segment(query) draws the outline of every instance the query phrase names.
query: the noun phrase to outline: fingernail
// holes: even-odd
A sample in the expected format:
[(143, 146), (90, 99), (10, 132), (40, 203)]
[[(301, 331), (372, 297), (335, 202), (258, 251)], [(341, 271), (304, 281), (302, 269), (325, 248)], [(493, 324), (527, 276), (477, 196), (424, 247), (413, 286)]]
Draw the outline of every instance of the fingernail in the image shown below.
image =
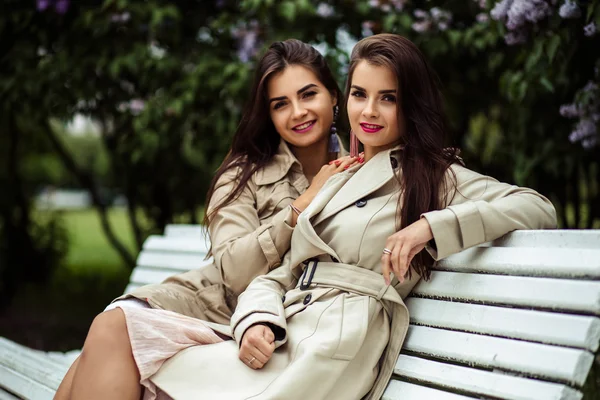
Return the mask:
[(346, 170), (351, 166), (346, 166), (345, 165), (344, 170)]
[(335, 161), (335, 165), (338, 166), (340, 166), (341, 162), (337, 161)]

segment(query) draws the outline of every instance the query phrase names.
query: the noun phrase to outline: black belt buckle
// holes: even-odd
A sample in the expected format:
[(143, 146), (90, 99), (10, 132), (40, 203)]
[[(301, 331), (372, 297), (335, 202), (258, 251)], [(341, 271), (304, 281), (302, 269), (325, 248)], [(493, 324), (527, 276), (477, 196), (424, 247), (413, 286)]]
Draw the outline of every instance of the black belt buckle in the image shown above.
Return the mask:
[[(302, 275), (301, 275), (299, 288), (302, 290), (306, 290), (310, 287), (318, 263), (318, 259), (314, 258), (308, 260), (307, 265), (304, 270)], [(305, 281), (306, 275), (307, 277), (307, 272), (310, 268), (310, 273), (307, 281)], [(311, 262), (312, 264), (313, 262), (312, 267), (311, 266)]]

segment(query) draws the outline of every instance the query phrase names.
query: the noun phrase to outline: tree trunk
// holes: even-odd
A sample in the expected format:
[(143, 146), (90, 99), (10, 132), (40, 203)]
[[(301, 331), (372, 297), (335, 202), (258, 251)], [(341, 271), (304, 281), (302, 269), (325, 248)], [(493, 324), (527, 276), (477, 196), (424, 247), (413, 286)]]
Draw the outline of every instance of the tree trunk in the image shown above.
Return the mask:
[(108, 219), (107, 210), (105, 205), (102, 200), (93, 178), (89, 173), (80, 169), (76, 164), (73, 158), (64, 147), (47, 122), (44, 122), (44, 132), (50, 141), (66, 168), (74, 175), (81, 185), (89, 191), (94, 207), (98, 213), (103, 230), (109, 242), (118, 253), (129, 269), (135, 268), (135, 259), (120, 240), (116, 236)]

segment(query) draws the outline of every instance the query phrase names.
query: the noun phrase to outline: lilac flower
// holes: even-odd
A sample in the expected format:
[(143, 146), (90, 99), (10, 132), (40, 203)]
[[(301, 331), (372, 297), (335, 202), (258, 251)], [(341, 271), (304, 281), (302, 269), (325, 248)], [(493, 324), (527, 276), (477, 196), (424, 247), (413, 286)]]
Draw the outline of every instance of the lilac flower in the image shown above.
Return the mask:
[(580, 120), (575, 129), (569, 136), (569, 140), (573, 143), (586, 139), (589, 139), (597, 134), (597, 128), (595, 122), (589, 118), (584, 119)]
[(417, 32), (422, 33), (427, 32), (431, 30), (431, 21), (426, 20), (424, 21), (414, 22), (412, 25), (412, 29)]
[(130, 18), (130, 13), (128, 12), (124, 12), (120, 14), (115, 14), (111, 15), (111, 22), (118, 23), (123, 23), (127, 22)]
[(527, 37), (526, 33), (522, 30), (518, 30), (520, 31), (512, 31), (507, 33), (504, 38), (507, 45), (511, 46), (512, 45), (521, 44), (526, 42)]
[(238, 40), (238, 47), (237, 54), (241, 61), (248, 62), (252, 57), (256, 55), (259, 45), (259, 25), (257, 20), (251, 20), (250, 22), (234, 27), (231, 32), (232, 36)]
[(369, 0), (369, 5), (373, 8), (378, 8), (380, 5), (380, 0)]
[(396, 11), (401, 11), (405, 8), (404, 7), (408, 0), (391, 0), (391, 2), (394, 7)]
[(60, 14), (64, 14), (68, 11), (69, 5), (69, 0), (56, 0), (55, 5), (54, 3), (55, 9), (55, 11)]
[(326, 18), (333, 16), (335, 14), (334, 9), (332, 6), (326, 3), (320, 3), (317, 7), (316, 13), (320, 16)]
[(375, 25), (374, 21), (371, 21), (370, 20), (362, 22), (362, 36), (365, 37), (370, 36), (374, 34), (373, 29)]
[(133, 115), (138, 115), (143, 111), (145, 107), (145, 103), (143, 100), (139, 99), (133, 99), (129, 101), (128, 107), (129, 109)]
[(588, 37), (590, 37), (596, 34), (597, 32), (597, 28), (594, 22), (592, 22), (584, 26), (584, 35)]
[(419, 9), (416, 9), (413, 13), (415, 17), (422, 19), (428, 18), (429, 16), (427, 12), (423, 10)]
[(38, 11), (43, 11), (47, 9), (50, 5), (50, 0), (37, 0), (37, 4), (36, 7)]
[(513, 30), (517, 29), (524, 25), (526, 21), (532, 22), (534, 23), (545, 18), (551, 14), (551, 10), (547, 3), (543, 0), (514, 0), (506, 14), (507, 18), (507, 22), (506, 25), (508, 29)]
[(581, 15), (581, 11), (578, 5), (572, 0), (565, 0), (565, 3), (561, 6), (559, 10), (559, 14), (562, 18), (566, 19), (573, 18), (579, 18)]
[(480, 13), (476, 15), (476, 21), (480, 23), (487, 23), (489, 20), (489, 15), (485, 13)]
[(478, 5), (481, 9), (486, 9), (487, 5), (487, 0), (474, 0)]
[(567, 118), (577, 118), (580, 116), (580, 112), (575, 104), (565, 104), (560, 107), (560, 115)]
[(505, 19), (510, 8), (514, 0), (501, 0), (500, 2), (496, 3), (494, 7), (491, 11), (490, 14), (492, 18), (493, 19), (498, 21), (503, 20)]

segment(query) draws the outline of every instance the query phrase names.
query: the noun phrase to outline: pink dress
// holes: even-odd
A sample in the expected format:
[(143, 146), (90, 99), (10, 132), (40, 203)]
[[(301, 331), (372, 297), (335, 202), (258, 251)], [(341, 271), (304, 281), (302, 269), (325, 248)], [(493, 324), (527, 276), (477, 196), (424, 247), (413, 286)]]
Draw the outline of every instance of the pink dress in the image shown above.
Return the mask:
[(112, 308), (119, 307), (124, 312), (134, 358), (140, 373), (140, 383), (144, 388), (143, 400), (166, 400), (171, 398), (155, 386), (149, 379), (152, 375), (156, 373), (163, 363), (180, 351), (191, 346), (218, 343), (224, 340), (198, 319), (185, 316), (174, 312), (150, 308), (141, 301), (139, 305), (132, 306), (118, 302), (113, 303)]

